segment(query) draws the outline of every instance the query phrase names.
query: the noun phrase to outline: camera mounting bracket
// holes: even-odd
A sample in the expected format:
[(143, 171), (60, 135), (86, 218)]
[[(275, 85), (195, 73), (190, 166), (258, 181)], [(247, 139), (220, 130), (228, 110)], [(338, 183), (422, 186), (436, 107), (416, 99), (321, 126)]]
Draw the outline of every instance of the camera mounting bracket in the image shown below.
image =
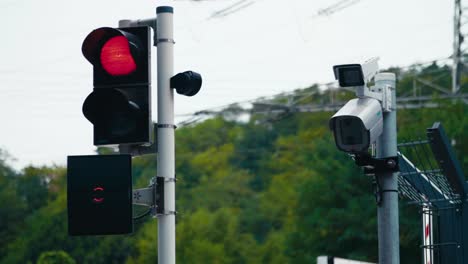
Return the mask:
[(372, 174), (384, 172), (398, 172), (399, 170), (398, 157), (396, 156), (389, 157), (383, 158), (376, 158), (372, 156), (368, 153), (360, 153), (354, 155), (354, 160), (356, 164), (364, 169), (364, 174), (369, 175), (367, 174)]

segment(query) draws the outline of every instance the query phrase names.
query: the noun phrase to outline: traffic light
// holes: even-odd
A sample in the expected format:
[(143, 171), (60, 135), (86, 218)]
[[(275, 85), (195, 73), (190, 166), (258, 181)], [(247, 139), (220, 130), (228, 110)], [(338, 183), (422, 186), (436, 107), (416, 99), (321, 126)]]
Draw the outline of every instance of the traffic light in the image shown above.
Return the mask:
[(73, 236), (82, 235), (98, 235), (121, 234), (131, 233), (133, 229), (132, 198), (132, 182), (131, 159), (131, 155), (95, 155), (93, 156), (69, 156), (67, 167), (67, 191), (68, 213), (68, 228), (69, 234)]
[(93, 81), (94, 87), (93, 91), (85, 100), (83, 106), (83, 115), (94, 125), (94, 145), (141, 144), (151, 143), (151, 88), (150, 65), (150, 27), (114, 28), (104, 27), (92, 31), (83, 42), (82, 49), (83, 55), (93, 66)]

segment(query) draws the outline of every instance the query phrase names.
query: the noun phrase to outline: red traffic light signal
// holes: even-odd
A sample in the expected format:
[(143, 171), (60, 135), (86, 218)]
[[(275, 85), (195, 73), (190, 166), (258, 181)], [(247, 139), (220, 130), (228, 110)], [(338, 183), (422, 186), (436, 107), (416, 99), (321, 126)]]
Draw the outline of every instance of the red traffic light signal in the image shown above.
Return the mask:
[(119, 76), (128, 75), (132, 73), (136, 70), (136, 65), (135, 60), (131, 54), (130, 47), (128, 39), (123, 36), (117, 36), (113, 37), (106, 41), (101, 50), (100, 57), (100, 61), (103, 68), (108, 73), (113, 76)]
[(104, 27), (92, 31), (83, 42), (82, 49), (83, 55), (93, 66), (93, 81), (94, 87), (93, 91), (86, 99), (83, 105), (83, 114), (94, 126), (94, 145), (139, 144), (149, 143), (151, 132), (150, 63), (150, 34), (149, 27), (117, 28)]

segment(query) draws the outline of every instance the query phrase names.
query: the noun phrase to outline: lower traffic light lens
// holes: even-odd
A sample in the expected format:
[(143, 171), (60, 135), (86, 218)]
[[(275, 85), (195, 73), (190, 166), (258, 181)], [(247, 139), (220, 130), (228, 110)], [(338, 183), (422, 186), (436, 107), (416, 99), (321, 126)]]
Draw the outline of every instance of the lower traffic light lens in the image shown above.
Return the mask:
[(138, 122), (141, 121), (140, 110), (138, 106), (132, 102), (128, 102), (128, 103), (124, 109), (116, 109), (108, 118), (105, 123), (109, 132), (110, 130), (110, 136), (119, 138), (127, 136), (135, 132), (137, 128)]
[(110, 38), (102, 47), (100, 56), (101, 64), (104, 70), (108, 73), (113, 76), (118, 76), (127, 75), (133, 73), (136, 69), (136, 64), (130, 50), (130, 45), (128, 39), (123, 36), (115, 36), (117, 37)]
[(102, 89), (95, 89), (86, 99), (83, 105), (83, 113), (88, 120), (94, 125), (95, 133), (95, 144), (102, 145), (112, 144), (116, 142), (131, 142), (132, 137), (140, 131), (143, 123), (144, 125), (144, 115), (139, 105), (129, 100), (125, 94), (117, 89), (107, 88)]

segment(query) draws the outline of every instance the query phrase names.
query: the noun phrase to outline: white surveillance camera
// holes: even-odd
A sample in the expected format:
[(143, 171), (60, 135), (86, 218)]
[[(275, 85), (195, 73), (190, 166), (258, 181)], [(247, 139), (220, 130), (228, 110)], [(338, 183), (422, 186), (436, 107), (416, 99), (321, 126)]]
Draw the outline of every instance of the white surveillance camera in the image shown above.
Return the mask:
[(334, 75), (336, 80), (338, 80), (340, 87), (362, 87), (366, 85), (378, 72), (378, 58), (373, 58), (368, 60), (362, 64), (349, 64), (337, 65), (333, 66)]
[(329, 125), (334, 135), (336, 145), (341, 151), (352, 153), (362, 153), (367, 151), (370, 146), (381, 134), (383, 130), (383, 120), (382, 107), (379, 101), (373, 98), (356, 98), (351, 100), (336, 113), (329, 121)]

